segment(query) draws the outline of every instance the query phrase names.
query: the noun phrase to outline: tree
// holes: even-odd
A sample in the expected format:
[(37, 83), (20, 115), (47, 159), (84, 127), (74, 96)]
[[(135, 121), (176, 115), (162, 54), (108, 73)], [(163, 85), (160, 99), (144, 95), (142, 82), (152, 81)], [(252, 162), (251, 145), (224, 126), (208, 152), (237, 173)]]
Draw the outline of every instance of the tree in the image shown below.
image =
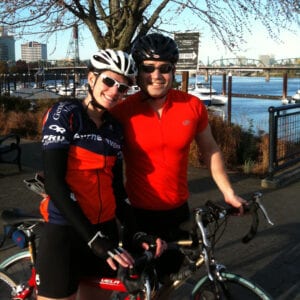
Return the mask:
[(22, 74), (23, 73), (27, 73), (28, 71), (28, 63), (27, 65), (26, 61), (22, 60), (18, 60), (12, 67), (11, 65), (10, 72), (13, 73), (18, 73)]
[(99, 48), (115, 48), (128, 50), (134, 39), (151, 31), (165, 31), (177, 23), (181, 16), (188, 13), (200, 21), (195, 24), (189, 24), (185, 19), (186, 27), (181, 31), (188, 30), (199, 31), (200, 26), (208, 26), (212, 34), (212, 38), (220, 41), (230, 50), (237, 49), (239, 45), (243, 43), (244, 32), (251, 32), (251, 23), (253, 19), (258, 20), (266, 27), (270, 36), (275, 38), (281, 29), (288, 29), (291, 23), (299, 24), (299, 15), (300, 7), (298, 0), (266, 0), (262, 1), (248, 0), (225, 0), (221, 1), (209, 0), (204, 1), (196, 0), (181, 1), (177, 0), (104, 0), (71, 0), (67, 1), (59, 0), (2, 0), (0, 4), (0, 24), (8, 27), (19, 35), (32, 34), (51, 35), (70, 28), (75, 25), (88, 27), (96, 43)]
[(0, 74), (4, 74), (8, 72), (8, 66), (7, 62), (1, 61), (0, 62)]

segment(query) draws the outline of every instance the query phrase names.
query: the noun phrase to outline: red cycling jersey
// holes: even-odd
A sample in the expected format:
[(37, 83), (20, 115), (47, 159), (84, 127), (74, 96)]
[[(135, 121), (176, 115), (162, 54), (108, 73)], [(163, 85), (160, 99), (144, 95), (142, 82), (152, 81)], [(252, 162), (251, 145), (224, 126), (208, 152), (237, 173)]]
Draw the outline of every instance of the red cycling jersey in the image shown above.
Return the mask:
[(126, 165), (126, 190), (131, 203), (134, 207), (152, 210), (166, 210), (173, 209), (182, 205), (188, 199), (187, 169), (190, 144), (195, 137), (197, 133), (202, 131), (208, 126), (208, 117), (205, 105), (196, 97), (178, 90), (170, 90), (167, 95), (161, 118), (156, 114), (150, 106), (147, 101), (143, 101), (141, 92), (134, 94), (113, 108), (111, 112), (120, 122), (123, 126), (125, 139), (124, 150), (124, 157)]

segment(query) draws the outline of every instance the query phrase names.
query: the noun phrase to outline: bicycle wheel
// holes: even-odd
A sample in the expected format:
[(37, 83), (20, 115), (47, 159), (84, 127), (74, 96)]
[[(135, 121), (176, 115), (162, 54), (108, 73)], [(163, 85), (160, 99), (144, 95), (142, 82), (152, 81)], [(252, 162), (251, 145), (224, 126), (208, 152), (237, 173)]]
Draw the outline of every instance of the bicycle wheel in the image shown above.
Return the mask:
[(192, 299), (197, 300), (234, 300), (238, 299), (249, 300), (271, 300), (272, 298), (270, 295), (257, 285), (242, 277), (233, 273), (221, 272), (222, 279), (216, 278), (216, 283), (209, 280), (208, 276), (204, 276), (195, 286), (192, 292)]
[[(33, 273), (31, 259), (29, 251), (23, 251), (13, 255), (9, 257), (0, 264), (0, 270), (7, 276), (12, 280), (17, 288), (18, 293), (23, 293), (22, 297), (26, 295), (26, 298), (19, 298), (22, 299), (28, 299), (32, 300), (36, 299), (35, 289), (34, 291), (33, 288), (29, 288), (28, 283), (31, 278), (32, 280)], [(0, 298), (1, 299), (11, 299), (9, 298)]]
[(27, 251), (22, 251), (11, 256), (4, 260), (0, 265), (0, 270), (4, 270), (6, 274), (15, 280), (23, 280), (30, 277), (31, 273), (32, 266), (30, 257), (30, 253)]
[(8, 300), (12, 299), (13, 291), (15, 290), (16, 284), (8, 275), (3, 272), (0, 272), (0, 299), (4, 300)]

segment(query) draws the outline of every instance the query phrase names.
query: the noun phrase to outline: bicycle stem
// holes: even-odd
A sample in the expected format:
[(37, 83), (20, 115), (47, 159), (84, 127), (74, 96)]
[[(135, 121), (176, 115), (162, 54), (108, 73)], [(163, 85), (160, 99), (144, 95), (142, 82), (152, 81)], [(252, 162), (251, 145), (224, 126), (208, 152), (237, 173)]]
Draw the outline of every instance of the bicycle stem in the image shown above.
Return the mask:
[(195, 221), (196, 219), (196, 223), (200, 231), (202, 236), (203, 244), (202, 255), (203, 253), (202, 262), (204, 260), (208, 276), (210, 280), (213, 280), (213, 276), (211, 272), (210, 263), (211, 259), (210, 254), (211, 247), (211, 243), (207, 237), (208, 229), (204, 226), (202, 218), (203, 209), (199, 209), (196, 214)]
[(203, 209), (201, 207), (196, 213), (196, 217), (195, 217), (197, 225), (198, 226), (202, 236), (203, 244), (206, 246), (204, 247), (210, 248), (211, 246), (211, 244), (207, 237), (207, 230), (203, 223), (202, 216)]

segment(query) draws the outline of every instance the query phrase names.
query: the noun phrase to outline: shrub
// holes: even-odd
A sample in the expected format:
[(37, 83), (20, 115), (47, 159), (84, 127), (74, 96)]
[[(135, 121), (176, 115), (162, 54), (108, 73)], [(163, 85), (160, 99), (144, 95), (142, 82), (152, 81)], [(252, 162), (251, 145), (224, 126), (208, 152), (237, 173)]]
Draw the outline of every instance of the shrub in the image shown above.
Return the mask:
[[(209, 120), (213, 135), (223, 154), (225, 164), (228, 169), (233, 170), (238, 170), (258, 174), (265, 173), (268, 167), (268, 135), (258, 137), (253, 134), (253, 130), (251, 126), (246, 132), (239, 126), (233, 124), (229, 126), (221, 117), (213, 115), (209, 115)], [(0, 135), (5, 135), (11, 132), (17, 133), (23, 138), (37, 140), (41, 140), (42, 119), (45, 113), (57, 100), (47, 100), (43, 99), (35, 101), (37, 109), (34, 111), (29, 111), (24, 104), (25, 101), (19, 98), (3, 97), (3, 95), (0, 99), (2, 106), (0, 113)], [(197, 167), (204, 166), (200, 151), (194, 141), (190, 147), (189, 160), (190, 165)]]
[(19, 112), (11, 111), (6, 113), (0, 112), (0, 135), (5, 135), (11, 132), (18, 134), (20, 137), (28, 139), (37, 140), (41, 138), (42, 117), (45, 113), (41, 111), (35, 112)]
[(21, 111), (25, 112), (29, 110), (31, 106), (31, 102), (29, 100), (23, 99), (20, 97), (13, 97), (5, 95), (1, 95), (0, 98), (0, 102), (1, 110), (4, 112), (10, 111), (14, 111), (18, 112)]
[(25, 100), (21, 98), (15, 97), (4, 96), (0, 96), (0, 101), (2, 109), (0, 111), (0, 135), (5, 135), (12, 132), (20, 135), (20, 137), (28, 139), (37, 140), (41, 138), (42, 119), (47, 109), (56, 101), (52, 100), (34, 100), (35, 105), (36, 109), (32, 111), (32, 105), (29, 100)]
[[(209, 115), (209, 121), (213, 135), (222, 152), (226, 167), (231, 170), (241, 170), (250, 173), (257, 173), (265, 172), (267, 168), (267, 160), (265, 152), (266, 145), (264, 144), (269, 141), (260, 137), (255, 136), (251, 125), (248, 130), (244, 131), (241, 126), (233, 124), (229, 125), (219, 116)], [(201, 149), (199, 150), (195, 142), (193, 142), (190, 149), (189, 161), (192, 166), (199, 167), (204, 165), (201, 155)], [(265, 143), (262, 145), (262, 141)], [(263, 159), (263, 165), (261, 162)]]

